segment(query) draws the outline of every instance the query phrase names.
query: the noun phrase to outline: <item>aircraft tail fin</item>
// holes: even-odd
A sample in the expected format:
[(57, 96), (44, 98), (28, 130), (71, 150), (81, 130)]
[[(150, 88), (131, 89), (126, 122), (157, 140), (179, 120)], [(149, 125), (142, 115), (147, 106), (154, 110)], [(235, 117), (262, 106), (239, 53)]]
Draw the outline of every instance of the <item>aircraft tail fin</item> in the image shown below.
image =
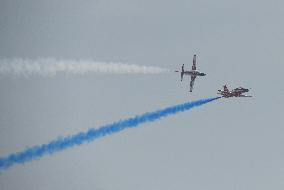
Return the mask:
[(222, 86), (224, 87), (224, 92), (229, 92), (229, 91), (226, 85)]
[(181, 82), (183, 80), (184, 70), (184, 64), (182, 65), (181, 74)]

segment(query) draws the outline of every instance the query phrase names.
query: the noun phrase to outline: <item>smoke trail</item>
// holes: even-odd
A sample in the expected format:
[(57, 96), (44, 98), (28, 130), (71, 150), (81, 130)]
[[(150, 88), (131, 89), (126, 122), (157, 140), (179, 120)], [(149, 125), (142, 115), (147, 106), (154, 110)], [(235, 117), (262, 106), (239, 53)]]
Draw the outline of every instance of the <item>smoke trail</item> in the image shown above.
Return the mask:
[(219, 99), (220, 97), (215, 98), (203, 99), (191, 102), (181, 104), (165, 108), (157, 111), (145, 113), (137, 116), (109, 124), (100, 127), (95, 129), (95, 128), (90, 129), (86, 132), (81, 132), (77, 134), (63, 138), (51, 141), (49, 143), (36, 146), (27, 149), (21, 152), (11, 154), (5, 157), (0, 158), (0, 169), (6, 169), (16, 164), (21, 164), (43, 156), (47, 154), (50, 154), (70, 148), (74, 146), (78, 146), (84, 143), (92, 141), (100, 137), (113, 134), (123, 130), (127, 128), (136, 127), (141, 124), (148, 122), (152, 122), (161, 118), (164, 117), (188, 110), (194, 107), (200, 106), (215, 100)]
[(25, 59), (18, 59), (0, 59), (0, 75), (29, 76), (33, 75), (48, 76), (53, 76), (59, 73), (74, 74), (99, 73), (111, 73), (124, 74), (128, 73), (137, 74), (156, 74), (168, 72), (169, 70), (157, 67), (143, 66), (132, 64), (115, 63), (95, 62), (91, 60), (67, 60), (45, 59), (39, 59), (35, 60)]

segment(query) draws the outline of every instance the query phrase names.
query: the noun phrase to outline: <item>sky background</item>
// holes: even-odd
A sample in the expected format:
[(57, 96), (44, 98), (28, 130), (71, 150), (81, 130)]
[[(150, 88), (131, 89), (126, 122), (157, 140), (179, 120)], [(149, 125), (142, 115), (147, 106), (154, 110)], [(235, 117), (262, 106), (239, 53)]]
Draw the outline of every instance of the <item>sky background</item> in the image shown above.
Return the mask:
[(76, 148), (72, 148), (22, 165), (17, 165), (0, 173), (0, 190), (19, 189), (50, 189), (149, 190), (192, 189), (213, 190), (284, 189), (283, 111), (284, 27), (284, 2), (280, 0), (218, 1), (178, 0), (174, 1), (152, 0), (87, 0), (83, 1), (67, 0), (56, 1), (30, 0), (0, 0), (0, 58), (23, 58), (92, 59), (96, 61), (111, 61), (166, 68), (174, 71), (184, 64), (187, 69), (191, 67), (193, 54), (197, 54), (197, 68), (208, 75), (196, 79), (193, 93), (189, 94), (189, 77), (181, 83), (178, 74), (174, 73), (155, 75), (122, 75), (90, 74), (78, 76), (64, 74), (49, 78), (37, 76), (26, 78), (0, 76), (0, 157), (36, 145), (108, 123), (183, 102), (216, 96), (216, 91), (226, 84), (233, 88), (240, 86), (251, 88), (250, 93), (254, 98), (232, 99), (221, 99), (198, 108), (152, 123), (145, 124), (140, 127), (102, 138)]

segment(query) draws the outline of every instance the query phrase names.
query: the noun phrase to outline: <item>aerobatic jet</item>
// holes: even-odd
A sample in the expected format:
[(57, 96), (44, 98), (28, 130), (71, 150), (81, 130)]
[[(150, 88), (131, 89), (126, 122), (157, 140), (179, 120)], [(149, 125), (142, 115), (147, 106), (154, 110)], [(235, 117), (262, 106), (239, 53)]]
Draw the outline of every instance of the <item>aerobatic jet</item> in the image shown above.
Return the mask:
[(196, 55), (194, 55), (193, 60), (193, 62), (192, 69), (188, 71), (184, 70), (184, 63), (182, 66), (181, 71), (174, 71), (176, 72), (180, 72), (181, 80), (181, 81), (183, 80), (183, 76), (186, 75), (187, 75), (191, 76), (190, 87), (190, 92), (192, 92), (194, 84), (195, 78), (198, 76), (205, 76), (206, 74), (201, 72), (196, 69)]
[(226, 85), (224, 85), (223, 88), (223, 90), (218, 90), (218, 93), (217, 94), (223, 95), (221, 96), (226, 98), (235, 97), (251, 97), (253, 96), (244, 95), (242, 94), (247, 92), (250, 90), (242, 87), (240, 87), (236, 88), (231, 91), (228, 89)]

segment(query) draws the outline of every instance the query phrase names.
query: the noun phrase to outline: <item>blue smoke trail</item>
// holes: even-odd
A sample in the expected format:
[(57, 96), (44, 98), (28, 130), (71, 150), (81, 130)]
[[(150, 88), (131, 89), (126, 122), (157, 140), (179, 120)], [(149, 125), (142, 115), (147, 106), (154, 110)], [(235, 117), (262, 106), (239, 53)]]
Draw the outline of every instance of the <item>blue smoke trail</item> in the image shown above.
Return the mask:
[(134, 117), (109, 124), (100, 127), (95, 129), (95, 128), (90, 129), (86, 132), (81, 132), (77, 134), (63, 138), (57, 139), (45, 144), (40, 145), (29, 148), (21, 152), (13, 153), (5, 157), (0, 158), (0, 169), (6, 169), (16, 164), (22, 164), (35, 159), (43, 156), (47, 154), (50, 154), (70, 148), (77, 145), (78, 146), (86, 142), (90, 142), (98, 138), (118, 132), (131, 127), (136, 127), (141, 124), (148, 122), (152, 122), (161, 118), (164, 117), (188, 110), (194, 107), (200, 106), (215, 100), (219, 99), (220, 97), (215, 98), (203, 99), (191, 102), (189, 102), (169, 107), (159, 110), (152, 112), (145, 113)]

